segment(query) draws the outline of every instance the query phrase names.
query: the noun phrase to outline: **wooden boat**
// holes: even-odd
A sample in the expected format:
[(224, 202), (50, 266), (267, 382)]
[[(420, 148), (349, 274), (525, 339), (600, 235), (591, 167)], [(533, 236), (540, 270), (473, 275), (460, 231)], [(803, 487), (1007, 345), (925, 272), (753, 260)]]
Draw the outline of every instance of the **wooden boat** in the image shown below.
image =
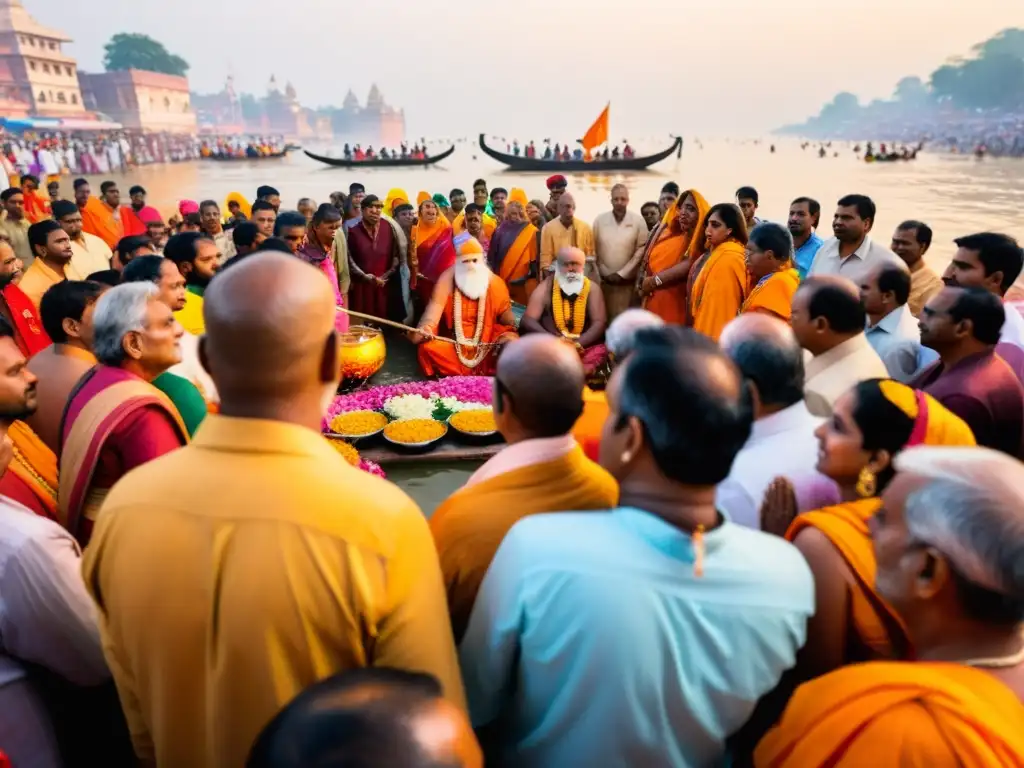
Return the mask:
[(223, 155), (216, 155), (212, 154), (202, 159), (224, 162), (264, 161), (283, 158), (288, 155), (288, 149), (266, 155), (253, 157), (245, 156)]
[(359, 161), (318, 155), (303, 149), (303, 152), (310, 158), (334, 167), (353, 168), (383, 168), (429, 166), (437, 163), (451, 156), (456, 149), (453, 144), (449, 149), (439, 154), (421, 159), (404, 158), (363, 160)]
[(490, 157), (508, 166), (509, 170), (518, 171), (532, 171), (553, 173), (578, 172), (598, 173), (622, 171), (640, 171), (666, 159), (675, 152), (681, 155), (683, 141), (681, 137), (676, 137), (672, 145), (666, 149), (653, 155), (624, 158), (595, 159), (591, 161), (575, 160), (564, 161), (551, 159), (547, 160), (537, 157), (531, 158), (503, 153), (487, 146), (484, 134), (480, 134), (479, 143), (481, 150)]

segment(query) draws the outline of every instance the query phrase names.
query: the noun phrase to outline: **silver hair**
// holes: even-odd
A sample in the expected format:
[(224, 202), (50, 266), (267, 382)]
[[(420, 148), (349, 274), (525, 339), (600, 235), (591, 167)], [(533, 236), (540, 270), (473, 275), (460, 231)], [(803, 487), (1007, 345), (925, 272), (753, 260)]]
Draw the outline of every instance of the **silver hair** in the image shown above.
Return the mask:
[(123, 338), (130, 332), (143, 330), (146, 324), (148, 304), (159, 299), (159, 290), (156, 285), (150, 282), (138, 282), (119, 285), (108, 290), (102, 295), (96, 305), (93, 316), (94, 332), (94, 354), (99, 362), (105, 365), (116, 367), (121, 365), (127, 357), (123, 347)]
[(911, 537), (941, 551), (959, 573), (969, 581), (990, 591), (1016, 598), (1024, 598), (1024, 465), (1003, 453), (984, 448), (915, 447), (899, 454), (894, 463), (897, 472), (928, 480), (927, 484), (909, 495), (905, 503), (904, 518)]
[(661, 327), (665, 325), (664, 321), (657, 315), (644, 309), (632, 308), (626, 310), (612, 321), (606, 330), (605, 341), (608, 350), (620, 361), (632, 352), (635, 344), (637, 332), (643, 329)]

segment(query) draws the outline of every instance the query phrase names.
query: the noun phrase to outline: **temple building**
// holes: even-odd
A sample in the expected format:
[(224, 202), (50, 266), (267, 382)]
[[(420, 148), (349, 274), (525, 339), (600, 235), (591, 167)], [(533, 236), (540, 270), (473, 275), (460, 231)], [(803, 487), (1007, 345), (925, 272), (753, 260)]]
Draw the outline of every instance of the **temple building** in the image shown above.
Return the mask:
[(405, 121), (404, 110), (394, 108), (387, 104), (376, 84), (372, 84), (365, 107), (360, 106), (358, 99), (351, 89), (347, 92), (342, 109), (333, 111), (331, 116), (334, 133), (337, 140), (375, 146), (396, 147), (405, 139)]
[(79, 78), (87, 107), (105, 114), (123, 125), (125, 129), (134, 131), (185, 134), (195, 134), (197, 127), (196, 113), (192, 109), (187, 77), (132, 69), (92, 74), (81, 72)]
[(63, 53), (62, 46), (72, 41), (65, 33), (42, 26), (36, 22), (23, 6), (21, 0), (0, 0), (0, 116), (14, 118), (31, 116), (47, 118), (88, 118), (80, 88), (75, 60)]

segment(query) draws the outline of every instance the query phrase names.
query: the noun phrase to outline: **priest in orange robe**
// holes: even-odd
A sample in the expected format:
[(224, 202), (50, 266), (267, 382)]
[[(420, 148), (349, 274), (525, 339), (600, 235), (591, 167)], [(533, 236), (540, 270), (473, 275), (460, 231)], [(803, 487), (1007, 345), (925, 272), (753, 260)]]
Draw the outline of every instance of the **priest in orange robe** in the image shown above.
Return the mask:
[(36, 175), (26, 174), (21, 177), (21, 188), (23, 193), (25, 213), (26, 218), (33, 224), (48, 218), (52, 216), (51, 206), (48, 200), (39, 193), (40, 180)]
[(506, 533), (520, 520), (534, 514), (578, 510), (611, 509), (618, 501), (618, 485), (612, 476), (587, 457), (570, 432), (583, 409), (584, 370), (573, 349), (544, 333), (525, 337), (502, 354), (496, 371), (502, 387), (494, 402), (495, 423), (509, 445), (481, 466), (460, 490), (443, 502), (429, 521), (439, 555), (456, 642), (461, 641), (483, 578)]
[(518, 337), (508, 289), (504, 282), (488, 268), (482, 247), (478, 241), (470, 237), (459, 243), (456, 264), (440, 276), (429, 304), (420, 321), (419, 332), (410, 337), (418, 346), (418, 360), (422, 373), (427, 376), (472, 375), (493, 375), (501, 345)]
[(762, 739), (753, 756), (756, 768), (901, 768), (905, 766), (978, 768), (1024, 765), (1024, 586), (1019, 565), (1024, 538), (1020, 509), (1024, 508), (1024, 465), (997, 451), (975, 447), (916, 447), (895, 458), (896, 477), (882, 494), (883, 513), (872, 521), (873, 557), (877, 564), (875, 587), (902, 618), (915, 652), (913, 661), (877, 661), (847, 666), (817, 678), (798, 689), (777, 726)]
[(147, 227), (138, 217), (131, 206), (120, 206), (120, 194), (116, 184), (109, 180), (101, 185), (102, 200), (92, 197), (90, 186), (86, 180), (81, 178), (74, 181), (75, 200), (81, 212), (83, 221), (83, 230), (100, 238), (113, 250), (124, 236), (147, 235)]

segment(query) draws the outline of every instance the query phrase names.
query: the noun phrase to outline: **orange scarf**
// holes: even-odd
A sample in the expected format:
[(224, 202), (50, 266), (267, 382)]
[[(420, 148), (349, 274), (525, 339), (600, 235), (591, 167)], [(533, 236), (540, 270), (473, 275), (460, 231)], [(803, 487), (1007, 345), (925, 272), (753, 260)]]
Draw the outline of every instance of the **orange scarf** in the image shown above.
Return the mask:
[(51, 519), (57, 520), (58, 465), (55, 453), (22, 421), (15, 421), (7, 431), (14, 449), (14, 457), (9, 466), (9, 470), (25, 483), (39, 499)]

